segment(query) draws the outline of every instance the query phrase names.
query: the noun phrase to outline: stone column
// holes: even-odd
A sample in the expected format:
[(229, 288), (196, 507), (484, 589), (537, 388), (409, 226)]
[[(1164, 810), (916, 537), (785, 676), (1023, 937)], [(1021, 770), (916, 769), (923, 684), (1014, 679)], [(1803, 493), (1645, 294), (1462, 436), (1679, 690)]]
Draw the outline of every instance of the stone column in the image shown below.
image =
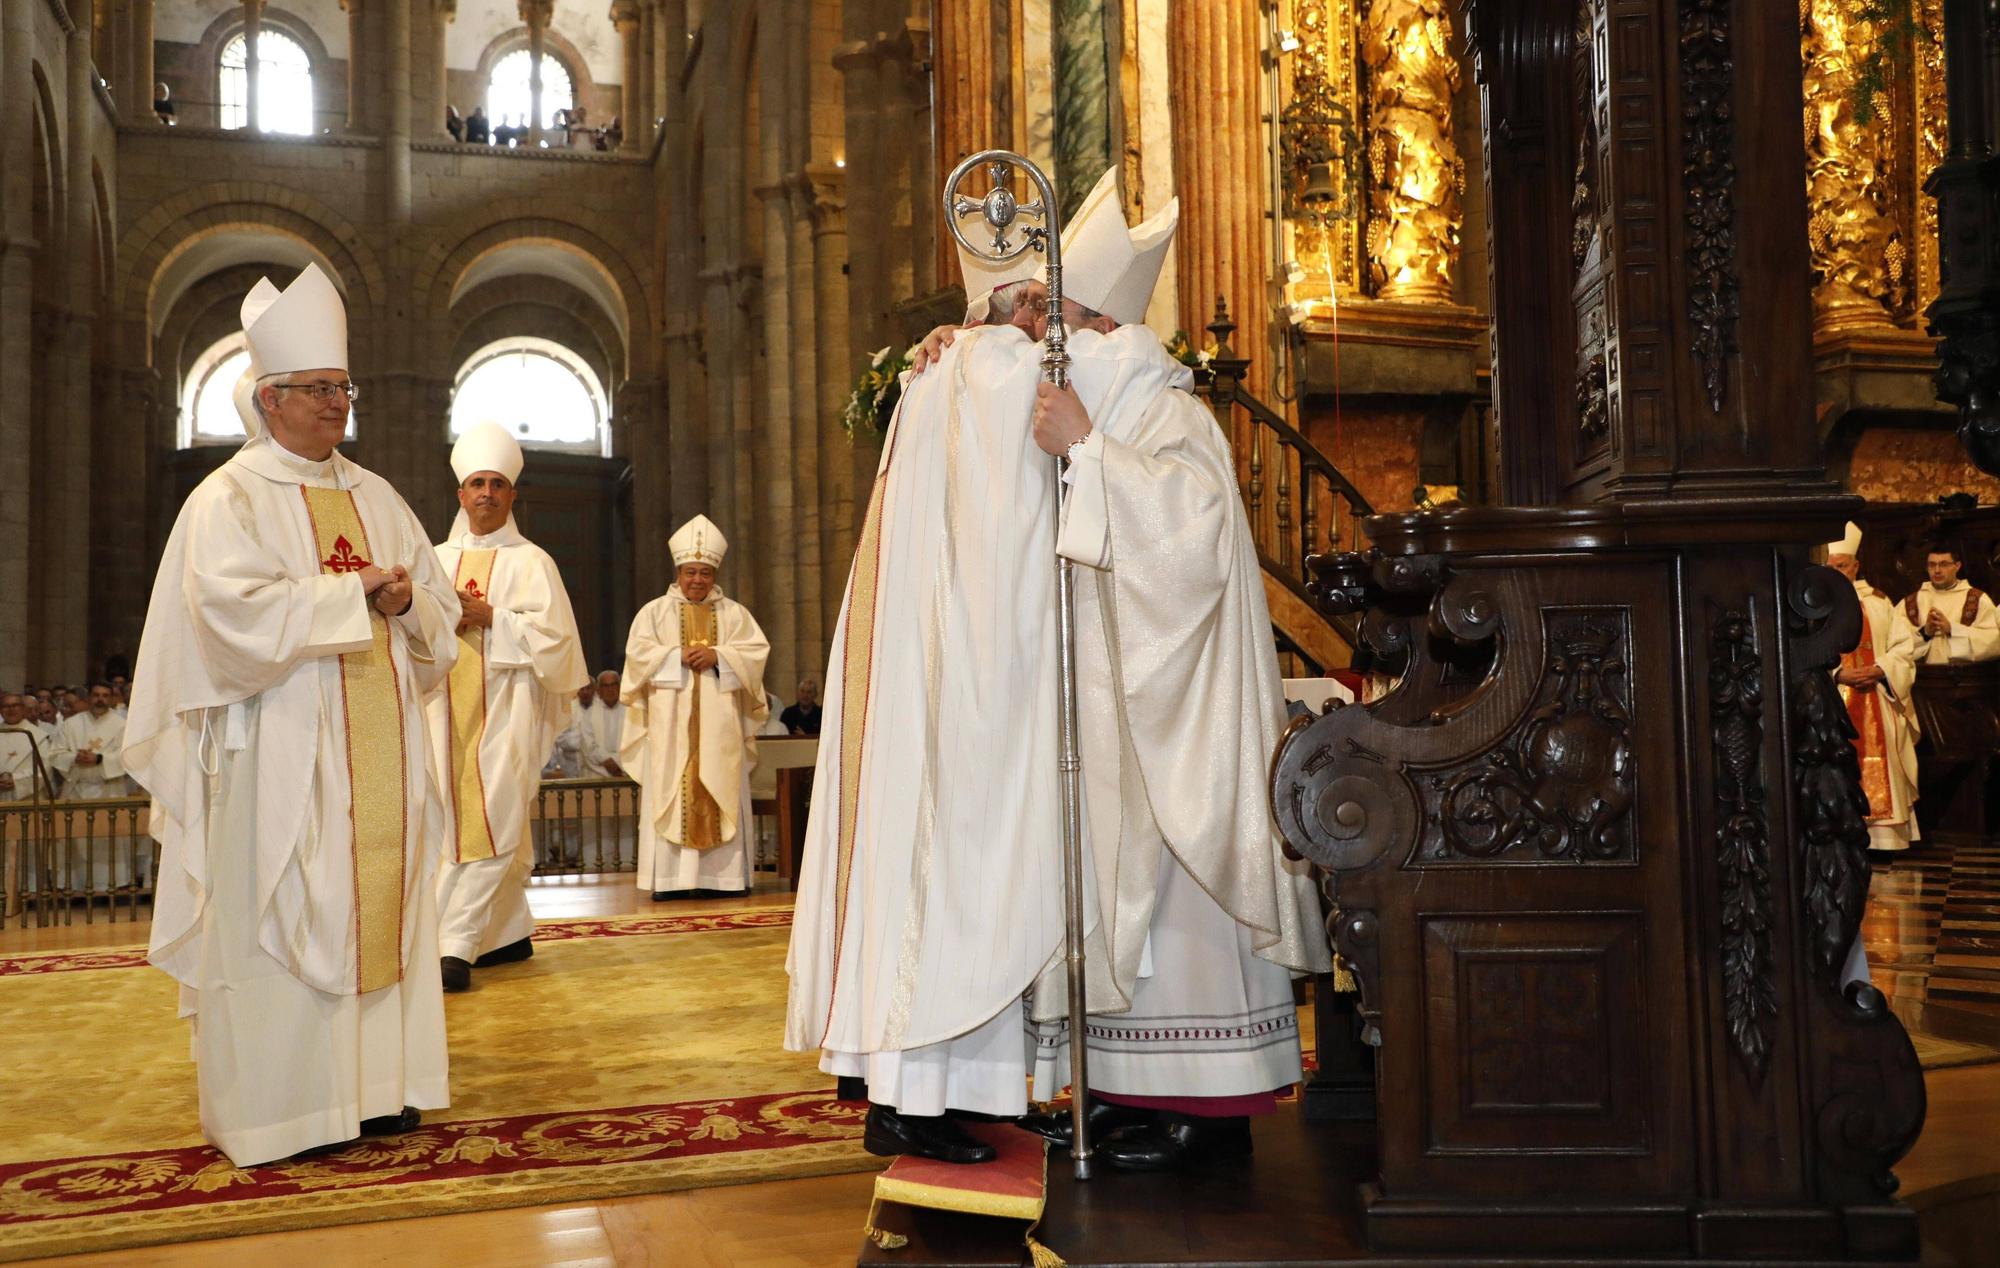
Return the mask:
[(363, 16), (363, 0), (340, 0), (348, 20), (347, 95), (347, 116), (346, 131), (350, 133), (366, 132), (368, 126), (368, 98), (364, 84), (370, 60), (366, 42), (368, 26)]
[[(40, 246), (33, 238), (32, 183), (33, 54), (36, 10), (28, 4), (0, 4), (0, 109), (14, 125), (0, 129), (0, 451), (15, 457), (0, 464), (0, 594), (27, 596), (30, 578), (31, 463), (20, 458), (33, 452), (31, 381), (33, 372), (32, 299), (35, 260)], [(20, 683), (27, 674), (29, 603), (0, 603), (0, 681)]]
[(66, 425), (49, 439), (60, 457), (55, 480), (58, 527), (54, 538), (55, 558), (47, 562), (55, 568), (60, 612), (39, 615), (45, 625), (51, 620), (68, 635), (63, 664), (81, 669), (90, 645), (88, 602), (94, 562), (91, 528), (92, 487), (93, 379), (92, 356), (97, 283), (86, 246), (94, 232), (93, 138), (98, 126), (93, 86), (95, 78), (90, 46), (91, 0), (69, 0), (73, 29), (67, 34), (66, 57), (67, 117), (65, 153), (65, 301), (69, 314), (59, 355), (61, 382), (53, 384)]
[(384, 0), (383, 10), (386, 81), (384, 94), (388, 108), (383, 151), (385, 171), (385, 219), (396, 225), (407, 225), (412, 213), (411, 166), (412, 105), (411, 0)]
[(814, 291), (820, 319), (815, 330), (818, 401), (819, 594), (821, 630), (831, 633), (843, 595), (858, 522), (855, 500), (859, 471), (872, 465), (873, 448), (852, 445), (839, 424), (854, 365), (849, 324), (849, 236), (846, 228), (845, 170), (821, 168), (809, 171), (813, 193), (812, 216)]
[(262, 14), (266, 0), (242, 0), (245, 25), (246, 79), (246, 128), (253, 133), (262, 131), (260, 91), (260, 39)]
[(660, 58), (661, 11), (657, 0), (642, 0), (640, 43), (641, 52), (640, 79), (636, 120), (628, 114), (625, 123), (626, 136), (638, 135), (638, 147), (649, 151), (654, 138), (654, 123), (657, 116), (658, 84), (663, 64)]
[[(805, 360), (809, 350), (795, 328), (790, 272), (789, 196), (784, 182), (760, 186), (754, 191), (762, 205), (764, 279), (762, 312), (765, 352), (762, 389), (762, 423), (750, 437), (758, 481), (751, 493), (762, 546), (755, 567), (764, 584), (763, 612), (758, 617), (764, 624), (772, 650), (769, 683), (784, 683), (796, 667), (798, 657), (796, 612), (799, 599), (794, 576), (797, 546), (793, 440), (794, 406), (792, 364), (795, 356)], [(774, 103), (772, 89), (778, 76), (765, 75), (765, 101)]]
[[(873, 41), (857, 40), (839, 46), (832, 61), (843, 77), (843, 95), (848, 107), (845, 122), (845, 142), (853, 197), (857, 204), (879, 210), (887, 199), (888, 183), (880, 155), (887, 148), (883, 134), (886, 121), (881, 88), (880, 55)], [(872, 348), (886, 327), (888, 300), (884, 278), (885, 251), (882, 233), (868, 232), (845, 244), (844, 252), (861, 284), (843, 288), (849, 299), (849, 329), (856, 344)], [(847, 379), (850, 367), (843, 364), (834, 369), (836, 378)], [(821, 304), (826, 305), (826, 293), (821, 291)]]
[(129, 51), (115, 54), (129, 68), (125, 79), (126, 91), (120, 101), (121, 111), (127, 124), (148, 119), (157, 125), (158, 121), (151, 109), (155, 89), (154, 75), (155, 0), (129, 0), (126, 39)]
[(1198, 332), (1212, 319), (1218, 295), (1224, 296), (1243, 333), (1238, 345), (1252, 356), (1246, 385), (1265, 396), (1272, 358), (1263, 354), (1269, 319), (1266, 286), (1269, 243), (1264, 141), (1260, 118), (1260, 21), (1257, 0), (1213, 0), (1203, 4), (1174, 4), (1170, 9), (1169, 69), (1174, 103), (1174, 168), (1184, 209), (1176, 247), (1182, 329)]
[(542, 69), (546, 46), (546, 33), (552, 19), (554, 0), (519, 0), (519, 15), (528, 29), (531, 60), (531, 111), (529, 145), (538, 147), (544, 138), (542, 99), (543, 84)]
[(608, 14), (620, 37), (623, 72), (620, 112), (623, 134), (620, 148), (629, 152), (640, 147), (640, 129), (637, 125), (639, 105), (642, 92), (643, 62), (641, 39), (642, 20), (638, 0), (614, 0)]

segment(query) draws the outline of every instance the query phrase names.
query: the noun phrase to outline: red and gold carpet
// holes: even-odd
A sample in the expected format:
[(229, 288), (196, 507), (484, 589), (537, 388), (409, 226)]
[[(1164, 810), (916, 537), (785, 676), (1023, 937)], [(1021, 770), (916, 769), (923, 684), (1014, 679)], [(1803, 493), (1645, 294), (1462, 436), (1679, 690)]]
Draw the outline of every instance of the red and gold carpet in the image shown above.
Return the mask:
[(448, 998), (453, 1107), (430, 1113), (419, 1131), (288, 1163), (239, 1170), (200, 1140), (185, 1025), (175, 1018), (173, 983), (132, 950), (0, 956), (0, 1015), (14, 1020), (0, 1039), (0, 1096), (0, 1260), (391, 1218), (559, 1202), (870, 1169), (881, 1165), (860, 1149), (861, 1111), (836, 1104), (812, 1057), (781, 1051), (787, 910), (543, 922), (532, 961), (478, 972), (474, 991)]

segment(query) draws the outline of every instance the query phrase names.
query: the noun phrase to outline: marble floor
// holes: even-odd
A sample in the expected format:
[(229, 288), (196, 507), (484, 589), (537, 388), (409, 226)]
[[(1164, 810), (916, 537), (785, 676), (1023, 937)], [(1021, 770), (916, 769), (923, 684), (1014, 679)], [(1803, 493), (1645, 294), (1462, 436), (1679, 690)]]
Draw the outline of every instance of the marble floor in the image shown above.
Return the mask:
[[(542, 1265), (651, 1265), (804, 1268), (853, 1262), (873, 1180), (862, 1174), (280, 1233), (44, 1261), (73, 1266), (195, 1268), (286, 1262), (336, 1266), (478, 1263), (484, 1268), (529, 1268)], [(1911, 1029), (2000, 1048), (2000, 847), (1922, 850), (1876, 869), (1863, 929), (1873, 975)], [(1898, 1171), (1905, 1195), (1920, 1205), (1924, 1193), (2000, 1170), (2000, 1062), (1932, 1071), (1926, 1076), (1931, 1108), (1923, 1136)], [(531, 904), (540, 918), (559, 918), (658, 910), (626, 877), (554, 878), (531, 886)], [(0, 952), (133, 944), (145, 940), (146, 924), (100, 922), (48, 929), (0, 931)], [(675, 904), (676, 912), (787, 904), (792, 898), (775, 879), (763, 877), (751, 898)]]

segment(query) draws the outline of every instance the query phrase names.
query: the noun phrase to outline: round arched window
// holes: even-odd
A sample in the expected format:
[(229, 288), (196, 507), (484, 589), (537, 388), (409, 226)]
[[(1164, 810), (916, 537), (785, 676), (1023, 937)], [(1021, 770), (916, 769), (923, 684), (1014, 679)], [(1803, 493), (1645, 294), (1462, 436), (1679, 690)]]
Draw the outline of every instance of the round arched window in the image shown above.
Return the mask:
[(604, 390), (595, 372), (571, 350), (550, 340), (523, 336), (499, 340), (477, 351), (460, 370), (453, 391), (449, 430), (453, 440), (471, 426), (490, 420), (505, 426), (524, 446), (608, 454), (608, 409)]
[[(251, 363), (245, 340), (240, 332), (217, 341), (195, 360), (182, 387), (177, 440), (178, 447), (221, 444), (241, 444), (247, 437), (234, 403), (234, 390)], [(355, 438), (355, 413), (350, 407), (345, 439)]]
[[(486, 113), (493, 127), (508, 124), (527, 127), (532, 113), (531, 68), (531, 51), (522, 49), (503, 56), (493, 65), (486, 91)], [(555, 112), (572, 108), (574, 100), (573, 81), (566, 67), (555, 58), (544, 54), (542, 62), (542, 128), (553, 129)]]
[[(278, 30), (264, 29), (259, 36), (259, 101), (262, 131), (307, 135), (313, 132), (314, 115), (311, 64), (303, 46)], [(222, 128), (237, 129), (249, 126), (249, 110), (247, 38), (240, 33), (224, 44), (219, 67)]]

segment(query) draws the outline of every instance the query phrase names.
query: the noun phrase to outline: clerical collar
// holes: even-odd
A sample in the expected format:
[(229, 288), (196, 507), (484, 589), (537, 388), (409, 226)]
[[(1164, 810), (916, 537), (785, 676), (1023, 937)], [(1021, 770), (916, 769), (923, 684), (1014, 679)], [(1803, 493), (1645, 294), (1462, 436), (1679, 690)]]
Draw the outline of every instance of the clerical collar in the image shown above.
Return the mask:
[(336, 455), (330, 455), (326, 460), (314, 460), (298, 455), (287, 448), (267, 431), (265, 438), (271, 450), (284, 466), (304, 476), (330, 477), (333, 473)]
[(1970, 584), (1962, 577), (1948, 585), (1940, 587), (1933, 583), (1927, 583), (1934, 592), (1941, 593), (1950, 593), (1956, 591), (1960, 586)]

